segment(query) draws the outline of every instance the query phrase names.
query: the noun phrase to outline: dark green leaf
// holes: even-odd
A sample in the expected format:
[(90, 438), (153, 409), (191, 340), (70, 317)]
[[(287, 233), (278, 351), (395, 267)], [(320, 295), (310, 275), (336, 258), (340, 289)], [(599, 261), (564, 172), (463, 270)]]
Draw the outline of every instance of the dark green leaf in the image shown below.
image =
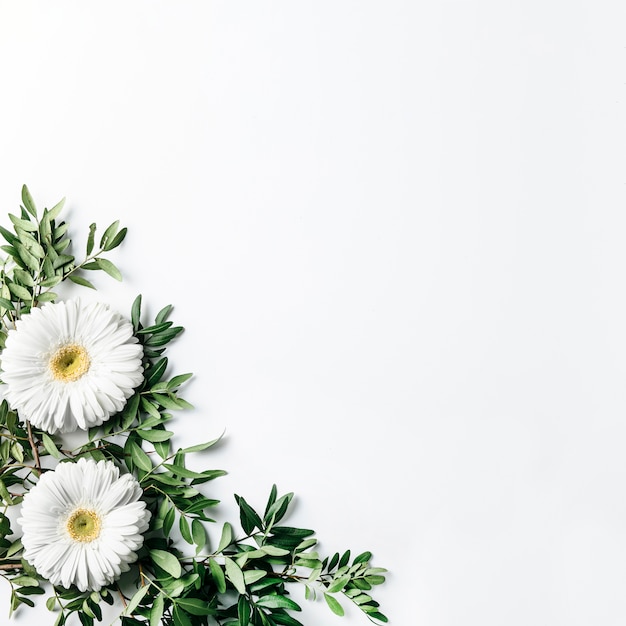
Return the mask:
[(140, 293), (134, 300), (131, 308), (131, 321), (134, 329), (136, 330), (140, 327), (141, 304), (142, 297)]
[(255, 527), (262, 530), (263, 526), (261, 519), (258, 515), (245, 500), (244, 498), (235, 494), (235, 498), (240, 509), (240, 519), (242, 527), (247, 534), (251, 533)]
[(173, 612), (174, 626), (193, 626), (192, 622), (186, 613), (182, 610), (179, 607), (175, 606)]
[(104, 232), (102, 237), (100, 241), (100, 248), (104, 248), (110, 238), (114, 236), (118, 229), (119, 225), (119, 219), (110, 225)]
[(248, 626), (250, 618), (251, 610), (250, 603), (246, 597), (242, 595), (239, 597), (237, 610), (238, 616), (238, 626)]
[(95, 223), (91, 223), (89, 227), (89, 233), (86, 248), (86, 253), (88, 257), (92, 252), (94, 247), (95, 233), (97, 228)]
[(185, 516), (181, 514), (179, 521), (179, 529), (182, 537), (187, 543), (192, 544), (193, 540), (190, 529), (189, 524)]
[(170, 508), (166, 514), (163, 520), (163, 532), (165, 536), (169, 536), (172, 527), (175, 519), (175, 508)]
[(353, 564), (364, 563), (369, 561), (372, 557), (372, 553), (368, 551), (367, 551), (360, 554), (353, 560)]
[(122, 242), (126, 236), (128, 228), (124, 227), (117, 233), (113, 239), (105, 245), (104, 250), (109, 251), (119, 246)]
[(226, 590), (226, 584), (223, 570), (218, 563), (213, 559), (209, 559), (209, 567), (211, 575), (219, 593), (224, 593)]

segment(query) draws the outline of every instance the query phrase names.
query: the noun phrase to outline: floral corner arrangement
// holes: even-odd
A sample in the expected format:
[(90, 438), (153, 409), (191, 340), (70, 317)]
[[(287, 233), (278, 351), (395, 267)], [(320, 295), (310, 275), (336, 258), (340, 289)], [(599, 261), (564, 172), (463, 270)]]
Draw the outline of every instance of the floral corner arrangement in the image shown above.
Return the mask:
[[(218, 439), (174, 450), (174, 412), (191, 407), (179, 393), (192, 374), (171, 374), (166, 350), (184, 329), (170, 321), (171, 305), (164, 306), (150, 323), (142, 319), (141, 296), (136, 297), (128, 318), (103, 303), (60, 298), (52, 289), (64, 281), (95, 290), (88, 273), (103, 271), (118, 281), (122, 278), (119, 270), (106, 256), (124, 241), (127, 231), (116, 220), (98, 237), (95, 223), (88, 230), (84, 260), (80, 261), (73, 254), (67, 223), (60, 218), (64, 202), (39, 212), (27, 187), (23, 186), (19, 214), (8, 214), (11, 229), (0, 226), (5, 256), (0, 265), (0, 572), (7, 586), (0, 593), (10, 615), (44, 602), (51, 615), (49, 624), (92, 626), (103, 621), (102, 602), (117, 609), (121, 626), (303, 626), (296, 617), (302, 609), (288, 591), (295, 585), (303, 586), (306, 600), (322, 596), (334, 614), (343, 616), (345, 602), (355, 603), (372, 622), (388, 622), (370, 591), (385, 580), (385, 569), (372, 566), (370, 551), (352, 556), (349, 550), (322, 557), (316, 549), (315, 531), (284, 524), (294, 493), (280, 495), (273, 485), (263, 511), (256, 511), (244, 497), (234, 494), (240, 515), (236, 523), (216, 524), (209, 515), (219, 503), (204, 492), (207, 483), (225, 474), (222, 470), (197, 471), (187, 468), (187, 456), (210, 449)], [(80, 445), (67, 443), (79, 433)]]

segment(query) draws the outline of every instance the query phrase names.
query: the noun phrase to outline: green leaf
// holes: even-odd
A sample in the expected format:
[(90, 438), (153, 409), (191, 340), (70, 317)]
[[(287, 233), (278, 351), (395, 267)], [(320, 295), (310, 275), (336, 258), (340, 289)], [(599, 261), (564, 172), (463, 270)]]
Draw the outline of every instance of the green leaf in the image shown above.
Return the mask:
[(104, 248), (105, 251), (109, 251), (119, 246), (125, 238), (127, 233), (127, 229), (128, 228), (124, 227), (116, 234), (114, 238), (107, 243)]
[(33, 235), (20, 231), (19, 235), (19, 239), (22, 245), (32, 254), (38, 259), (43, 259), (46, 254), (43, 248), (34, 237)]
[(62, 459), (63, 456), (55, 444), (50, 436), (46, 433), (42, 433), (42, 442), (46, 451), (52, 456), (57, 459)]
[(233, 539), (233, 527), (229, 522), (225, 522), (223, 526), (222, 532), (219, 544), (218, 543), (217, 553), (221, 553), (232, 543)]
[(174, 626), (193, 626), (192, 622), (186, 613), (181, 609), (177, 606), (175, 606), (173, 612)]
[(339, 568), (344, 567), (349, 562), (350, 556), (350, 550), (346, 550), (342, 556), (339, 561)]
[(193, 615), (211, 615), (215, 613), (215, 610), (208, 606), (207, 602), (204, 600), (193, 598), (181, 598), (175, 601), (177, 606), (183, 609), (187, 612)]
[(207, 535), (206, 530), (202, 522), (198, 519), (193, 519), (191, 525), (191, 530), (192, 534), (193, 542), (197, 547), (196, 554), (199, 554), (205, 546), (207, 542)]
[(112, 277), (118, 281), (122, 281), (122, 277), (121, 273), (117, 267), (113, 263), (107, 259), (101, 258), (96, 258), (94, 263), (97, 263), (99, 267)]
[(165, 321), (169, 315), (172, 309), (172, 305), (167, 305), (167, 306), (161, 309), (155, 318), (155, 324), (159, 324)]
[(158, 566), (169, 574), (174, 578), (180, 578), (182, 571), (181, 565), (177, 558), (172, 554), (162, 550), (154, 549), (149, 552), (150, 556), (154, 562)]
[(376, 575), (372, 575), (370, 576), (366, 576), (365, 579), (369, 584), (374, 585), (379, 585), (384, 583), (385, 582), (385, 578), (384, 576)]
[(64, 206), (65, 202), (65, 198), (63, 198), (51, 209), (47, 211), (47, 216), (50, 221), (54, 220), (58, 217), (62, 210)]
[(240, 567), (229, 557), (225, 557), (224, 561), (225, 563), (226, 576), (231, 582), (237, 591), (241, 594), (245, 594), (246, 592), (244, 575)]
[(204, 443), (198, 444), (188, 447), (179, 450), (184, 454), (199, 452), (207, 449), (211, 447), (221, 440), (223, 434), (216, 439)]
[(258, 599), (256, 603), (257, 606), (274, 609), (279, 608), (297, 611), (301, 611), (301, 607), (294, 601), (280, 594), (268, 594)]
[(193, 540), (190, 529), (189, 524), (185, 516), (181, 514), (179, 521), (179, 529), (182, 537), (187, 543), (192, 544)]
[(239, 597), (237, 609), (238, 619), (238, 626), (248, 626), (250, 618), (251, 610), (250, 601), (243, 595)]
[(5, 228), (1, 226), (0, 227), (0, 233), (9, 244), (13, 245), (17, 238), (16, 235), (15, 235)]
[(141, 438), (146, 440), (150, 442), (160, 442), (168, 440), (175, 434), (172, 431), (156, 429), (142, 429), (137, 431), (137, 433)]
[(271, 615), (273, 619), (277, 624), (285, 626), (303, 626), (302, 623), (286, 613), (281, 613), (275, 612)]
[(340, 616), (344, 616), (344, 609), (336, 599), (331, 595), (324, 593), (324, 597), (329, 607), (336, 615)]
[(240, 519), (242, 527), (247, 534), (251, 533), (255, 527), (262, 530), (263, 524), (259, 516), (245, 500), (244, 498), (235, 494), (235, 498), (240, 509)]
[(353, 564), (356, 564), (368, 562), (372, 557), (372, 553), (368, 551), (367, 551), (360, 554), (353, 560)]
[(290, 503), (294, 495), (293, 492), (291, 492), (282, 496), (276, 500), (272, 502), (272, 493), (270, 496), (264, 517), (265, 521), (273, 524), (278, 522), (283, 518), (287, 511)]
[(368, 616), (370, 619), (374, 619), (379, 621), (383, 623), (387, 623), (388, 622), (388, 618), (383, 614), (378, 611), (374, 611), (372, 612), (368, 612)]
[(38, 587), (38, 580), (32, 577), (24, 575), (20, 575), (12, 579), (12, 584), (19, 586), (29, 586)]
[(219, 593), (223, 594), (226, 590), (226, 583), (224, 573), (222, 569), (218, 563), (213, 559), (209, 559), (209, 567), (211, 574), (216, 586)]
[(114, 221), (105, 231), (100, 241), (100, 248), (104, 248), (110, 238), (114, 236), (118, 229), (119, 225), (119, 220)]
[(86, 253), (88, 257), (93, 250), (94, 246), (95, 233), (97, 227), (95, 223), (91, 223), (89, 227), (89, 233), (86, 248)]
[(35, 282), (31, 274), (27, 271), (16, 268), (13, 273), (15, 280), (24, 286), (31, 287), (35, 286)]
[(18, 298), (24, 301), (32, 301), (32, 294), (24, 287), (15, 283), (9, 283), (8, 286), (10, 291)]
[(37, 225), (32, 222), (28, 220), (19, 218), (14, 215), (9, 214), (9, 218), (13, 224), (16, 228), (16, 233), (20, 229), (27, 232), (33, 232), (37, 231)]
[(156, 393), (152, 393), (152, 398), (157, 402), (163, 407), (167, 409), (174, 410), (182, 408), (180, 402), (182, 401), (178, 398), (172, 397), (171, 395), (167, 395)]
[(182, 466), (164, 463), (163, 466), (175, 474), (182, 477), (196, 479), (202, 479), (211, 472), (217, 471), (219, 470), (215, 470), (204, 472), (196, 472), (183, 467)]
[(0, 297), (0, 306), (6, 309), (11, 310), (15, 310), (13, 303), (5, 298)]
[(57, 299), (58, 295), (54, 292), (49, 291), (40, 293), (37, 299), (38, 302), (53, 302)]
[(131, 440), (130, 447), (131, 457), (135, 465), (141, 469), (147, 472), (151, 471), (153, 467), (149, 457), (141, 448), (138, 444)]
[(142, 297), (140, 293), (133, 302), (131, 309), (131, 321), (134, 329), (136, 330), (140, 327), (141, 304)]
[(147, 374), (146, 384), (147, 388), (151, 388), (159, 381), (160, 381), (167, 367), (168, 363), (167, 357), (164, 357), (151, 367)]
[[(124, 615), (130, 616), (138, 606), (150, 589), (150, 585), (146, 585), (139, 588), (133, 596), (129, 602), (124, 612)], [(51, 599), (56, 599), (53, 595)]]
[(72, 282), (83, 287), (87, 287), (90, 289), (96, 289), (91, 282), (81, 276), (77, 276), (76, 274), (70, 274), (68, 277)]
[[(0, 496), (4, 502), (10, 505), (14, 504), (13, 499), (8, 490), (3, 480), (0, 478)], [(9, 444), (9, 439), (5, 441)]]
[(174, 377), (168, 382), (167, 386), (168, 390), (172, 390), (177, 388), (192, 377), (194, 375), (191, 373), (188, 373), (180, 375)]
[(149, 622), (150, 626), (160, 626), (161, 620), (164, 610), (164, 596), (160, 593), (155, 599), (150, 610), (150, 620)]
[(264, 514), (264, 518), (266, 522), (269, 520), (269, 513), (270, 509), (276, 500), (277, 498), (277, 488), (276, 484), (273, 484), (270, 493)]
[(261, 549), (264, 553), (270, 556), (284, 556), (290, 553), (289, 550), (270, 545), (264, 545)]
[(262, 570), (244, 570), (244, 579), (246, 586), (251, 585), (265, 577), (267, 574), (267, 572)]
[(53, 262), (54, 270), (65, 266), (74, 262), (74, 257), (70, 255), (63, 254), (59, 254)]
[(169, 536), (172, 527), (175, 520), (175, 508), (170, 508), (164, 517), (163, 522), (163, 532), (165, 536)]
[(33, 217), (37, 217), (37, 213), (34, 201), (25, 183), (22, 187), (22, 191), (21, 195), (23, 204), (26, 209)]
[(20, 539), (18, 539), (11, 544), (6, 553), (6, 558), (9, 558), (21, 551), (24, 548)]
[(342, 590), (345, 586), (351, 579), (351, 576), (348, 574), (346, 574), (332, 581), (332, 582), (327, 589), (327, 593), (334, 593)]

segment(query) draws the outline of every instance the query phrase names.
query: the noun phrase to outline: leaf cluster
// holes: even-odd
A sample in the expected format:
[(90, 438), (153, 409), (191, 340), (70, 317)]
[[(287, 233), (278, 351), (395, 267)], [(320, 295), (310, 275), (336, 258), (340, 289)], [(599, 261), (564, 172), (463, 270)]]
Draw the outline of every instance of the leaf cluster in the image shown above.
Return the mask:
[[(188, 458), (214, 448), (221, 438), (185, 447), (178, 446), (172, 425), (176, 411), (193, 408), (181, 395), (192, 373), (171, 373), (166, 349), (184, 330), (170, 320), (172, 305), (164, 306), (149, 323), (144, 321), (140, 294), (131, 305), (130, 317), (136, 339), (142, 344), (144, 379), (124, 408), (101, 426), (89, 430), (87, 441), (74, 449), (67, 449), (63, 439), (34, 428), (4, 402), (0, 402), (0, 574), (11, 587), (11, 612), (22, 606), (34, 606), (34, 596), (45, 594), (51, 586), (23, 558), (23, 548), (7, 513), (52, 465), (84, 458), (110, 461), (137, 479), (152, 517), (135, 565), (121, 580), (96, 593), (53, 587), (45, 605), (55, 616), (55, 626), (93, 626), (102, 619), (102, 604), (123, 603), (120, 626), (303, 626), (295, 616), (303, 609), (288, 592), (292, 585), (304, 585), (305, 598), (315, 599), (320, 593), (334, 614), (344, 615), (342, 600), (354, 603), (374, 622), (388, 621), (371, 595), (372, 588), (384, 582), (385, 569), (370, 566), (371, 554), (366, 551), (351, 559), (350, 550), (324, 558), (318, 553), (314, 530), (284, 524), (294, 493), (279, 495), (275, 484), (261, 513), (242, 496), (234, 494), (239, 513), (238, 524), (226, 522), (219, 529), (211, 515), (218, 502), (203, 491), (205, 484), (225, 474), (221, 469), (198, 470)], [(8, 243), (0, 248), (8, 255), (0, 270), (0, 350), (7, 332), (20, 317), (43, 302), (55, 302), (57, 295), (49, 290), (65, 280), (94, 289), (83, 273), (100, 269), (119, 281), (120, 271), (103, 255), (121, 244), (128, 232), (115, 221), (106, 229), (96, 245), (96, 224), (90, 225), (84, 260), (78, 263), (71, 253), (67, 224), (59, 219), (64, 201), (39, 215), (28, 189), (24, 185), (19, 215), (9, 215), (14, 232), (0, 226), (0, 234)]]

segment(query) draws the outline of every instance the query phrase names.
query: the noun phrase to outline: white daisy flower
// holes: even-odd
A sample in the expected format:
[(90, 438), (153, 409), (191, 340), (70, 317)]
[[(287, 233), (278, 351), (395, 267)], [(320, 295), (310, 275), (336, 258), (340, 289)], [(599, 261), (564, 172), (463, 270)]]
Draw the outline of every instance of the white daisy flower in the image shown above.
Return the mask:
[(24, 497), (19, 522), (23, 532), (24, 557), (39, 573), (53, 584), (67, 588), (74, 584), (80, 591), (96, 591), (116, 580), (137, 558), (136, 552), (143, 544), (143, 536), (151, 516), (144, 502), (139, 500), (143, 492), (136, 479), (130, 473), (120, 476), (118, 468), (111, 462), (80, 459), (75, 463), (60, 463), (55, 470), (43, 474), (38, 482)]
[(33, 310), (16, 322), (16, 327), (10, 330), (1, 356), (2, 380), (5, 384), (4, 395), (12, 409), (35, 426), (50, 433), (64, 433), (99, 425), (121, 410), (135, 389), (143, 380), (142, 358), (143, 350), (133, 332), (132, 324), (103, 303), (83, 304), (77, 299), (54, 303), (49, 303)]

